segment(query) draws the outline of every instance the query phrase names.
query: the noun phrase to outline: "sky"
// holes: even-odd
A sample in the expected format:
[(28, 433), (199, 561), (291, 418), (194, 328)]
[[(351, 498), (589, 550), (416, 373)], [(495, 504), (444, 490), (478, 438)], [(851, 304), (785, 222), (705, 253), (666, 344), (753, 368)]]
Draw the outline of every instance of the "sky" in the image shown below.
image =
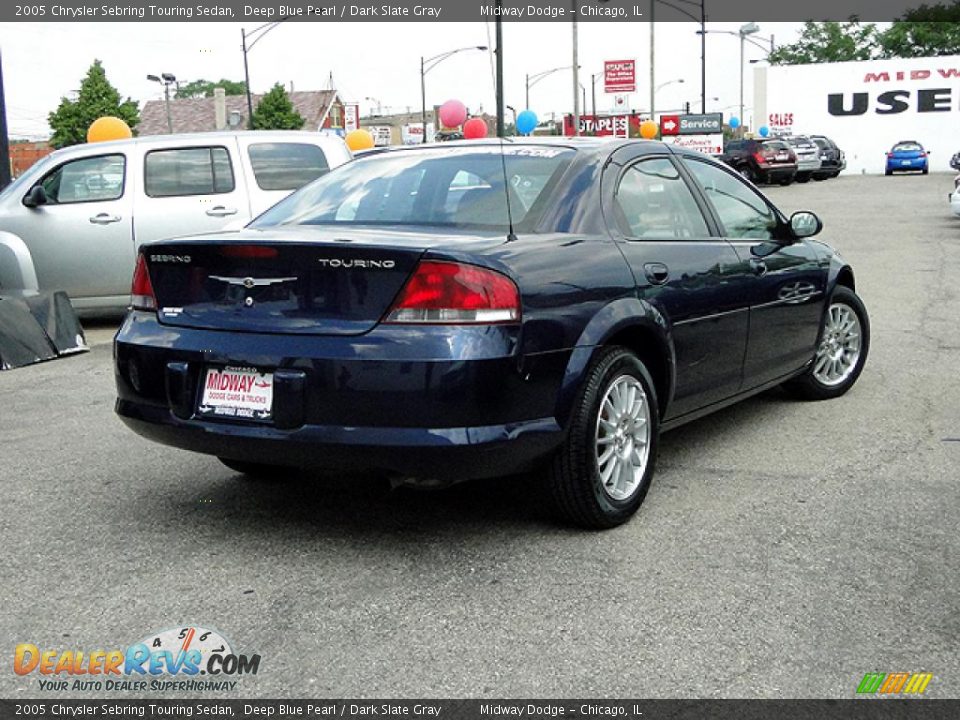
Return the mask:
[[(108, 78), (123, 95), (142, 102), (163, 97), (161, 85), (147, 81), (146, 74), (172, 73), (182, 82), (200, 79), (243, 79), (241, 28), (253, 29), (257, 23), (0, 23), (0, 39), (10, 136), (43, 139), (50, 133), (45, 119), (63, 97), (75, 92), (93, 59), (102, 60)], [(249, 54), (252, 90), (261, 93), (278, 81), (297, 90), (327, 89), (330, 75), (343, 100), (360, 102), (362, 117), (378, 106), (392, 113), (420, 107), (420, 59), (465, 46), (494, 46), (494, 23), (331, 23), (290, 21), (273, 28)], [(587, 109), (591, 106), (590, 75), (597, 74), (597, 112), (613, 109), (613, 97), (602, 92), (603, 60), (637, 59), (638, 92), (629, 97), (631, 109), (642, 111), (649, 107), (649, 25), (645, 23), (588, 23), (579, 23), (580, 82), (586, 87)], [(572, 28), (570, 23), (508, 23), (504, 23), (505, 104), (523, 110), (525, 75), (572, 64)], [(688, 100), (696, 113), (700, 107), (700, 40), (695, 23), (672, 22), (655, 25), (656, 83), (656, 109), (680, 108)], [(458, 98), (474, 112), (496, 112), (492, 53), (475, 50), (454, 55), (427, 74), (427, 106)], [(740, 46), (736, 33), (742, 23), (707, 23), (707, 111), (738, 115)], [(573, 81), (570, 69), (547, 76), (531, 89), (531, 106), (541, 119), (573, 110)], [(772, 34), (778, 46), (796, 40), (801, 23), (764, 23), (751, 39), (768, 46)], [(751, 118), (753, 64), (746, 63), (744, 71), (746, 119)], [(764, 50), (747, 42), (746, 60), (764, 58)]]

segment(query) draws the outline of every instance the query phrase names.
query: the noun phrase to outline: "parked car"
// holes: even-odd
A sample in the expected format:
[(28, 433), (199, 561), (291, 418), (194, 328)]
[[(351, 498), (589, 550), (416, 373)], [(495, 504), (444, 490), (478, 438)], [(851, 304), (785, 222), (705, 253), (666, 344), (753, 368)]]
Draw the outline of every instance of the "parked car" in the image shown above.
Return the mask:
[(819, 135), (811, 135), (810, 138), (818, 146), (820, 153), (821, 169), (813, 175), (814, 180), (821, 180), (837, 177), (846, 167), (845, 153), (839, 148), (833, 140), (825, 136)]
[(950, 167), (955, 170), (960, 171), (960, 152), (956, 152), (951, 158), (950, 163)]
[(954, 180), (955, 187), (953, 192), (948, 196), (952, 212), (955, 216), (960, 217), (960, 174)]
[(739, 172), (742, 176), (756, 183), (777, 183), (788, 186), (795, 178), (797, 171), (797, 157), (793, 150), (781, 139), (745, 139), (728, 141), (719, 158)]
[(798, 136), (785, 136), (778, 138), (790, 146), (797, 158), (797, 171), (794, 179), (800, 183), (806, 183), (816, 174), (820, 173), (821, 167), (820, 150), (816, 143), (806, 136), (796, 135)]
[(822, 225), (810, 211), (785, 216), (749, 182), (709, 156), (651, 141), (527, 138), (513, 142), (467, 141), (397, 149), (358, 158), (281, 201), (242, 232), (156, 242), (141, 247), (132, 288), (133, 306), (115, 338), (116, 412), (135, 432), (162, 443), (216, 456), (237, 472), (283, 478), (286, 465), (374, 470), (423, 484), (546, 469), (546, 494), (564, 518), (595, 529), (623, 523), (638, 508), (653, 478), (659, 433), (781, 383), (804, 398), (836, 398), (851, 388), (864, 366), (869, 346), (869, 322), (849, 265), (826, 244), (812, 240)]
[(190, 233), (219, 230), (230, 224), (240, 227), (290, 193), (351, 158), (343, 139), (313, 133), (260, 131), (151, 136), (113, 142), (77, 145), (49, 154), (0, 193), (0, 289), (64, 290), (81, 315), (104, 313), (121, 314), (129, 304), (129, 285), (139, 245), (145, 242)]
[(918, 141), (902, 141), (895, 144), (886, 156), (885, 175), (890, 176), (895, 172), (920, 170), (923, 174), (929, 173), (928, 153)]

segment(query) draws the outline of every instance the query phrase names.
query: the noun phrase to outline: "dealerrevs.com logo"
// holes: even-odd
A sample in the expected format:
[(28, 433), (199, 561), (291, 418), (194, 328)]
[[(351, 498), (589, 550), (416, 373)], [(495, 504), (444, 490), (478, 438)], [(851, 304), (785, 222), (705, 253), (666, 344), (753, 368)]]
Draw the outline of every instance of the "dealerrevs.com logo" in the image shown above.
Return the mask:
[(162, 691), (166, 690), (199, 691), (235, 690), (238, 676), (257, 675), (261, 658), (259, 654), (241, 654), (234, 651), (230, 642), (218, 631), (198, 626), (185, 626), (147, 635), (144, 639), (124, 649), (101, 650), (61, 649), (44, 649), (33, 643), (20, 643), (15, 647), (13, 668), (16, 675), (37, 678), (39, 691)]

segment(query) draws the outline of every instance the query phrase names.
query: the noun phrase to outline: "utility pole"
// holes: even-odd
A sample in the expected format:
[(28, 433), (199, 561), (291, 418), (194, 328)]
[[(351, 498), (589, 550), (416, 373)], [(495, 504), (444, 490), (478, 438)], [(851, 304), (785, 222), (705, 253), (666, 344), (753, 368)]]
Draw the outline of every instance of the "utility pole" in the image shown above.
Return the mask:
[(241, 28), (242, 38), (242, 46), (244, 67), (245, 79), (245, 93), (248, 112), (247, 121), (247, 126), (249, 130), (253, 130), (253, 110), (247, 54), (248, 54), (247, 39), (245, 29)]
[(701, 18), (701, 113), (706, 114), (706, 30), (705, 24), (706, 22), (705, 3), (706, 0), (700, 0)]
[(2, 56), (0, 56), (0, 189), (6, 187), (11, 181), (11, 170), (9, 150), (8, 128), (6, 118), (6, 111), (2, 67)]
[(581, 134), (580, 129), (580, 121), (581, 109), (580, 105), (578, 47), (577, 0), (571, 0), (571, 6), (573, 11), (572, 32), (573, 55), (572, 56), (573, 78), (574, 110), (574, 133), (577, 137)]
[(654, 25), (656, 0), (650, 0), (650, 23), (649, 27), (650, 41), (649, 82), (650, 80), (650, 101), (649, 99), (651, 120), (655, 121), (655, 27)]
[(502, 7), (502, 0), (496, 0), (496, 6), (498, 10), (496, 17), (495, 27), (496, 55), (496, 111), (497, 119), (496, 128), (497, 136), (501, 138), (505, 136), (504, 110), (503, 61), (502, 19), (499, 11)]

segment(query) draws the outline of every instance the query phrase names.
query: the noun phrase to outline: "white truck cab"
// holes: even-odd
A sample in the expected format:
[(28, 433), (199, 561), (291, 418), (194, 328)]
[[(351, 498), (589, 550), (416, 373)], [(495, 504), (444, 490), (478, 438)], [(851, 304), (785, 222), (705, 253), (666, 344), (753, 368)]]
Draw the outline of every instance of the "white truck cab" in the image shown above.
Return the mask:
[(349, 149), (340, 137), (297, 131), (235, 131), (146, 137), (68, 147), (46, 156), (0, 193), (0, 291), (65, 290), (80, 315), (120, 313), (129, 303), (129, 288), (138, 247), (145, 242), (188, 234), (239, 228), (290, 193), (352, 158)]

